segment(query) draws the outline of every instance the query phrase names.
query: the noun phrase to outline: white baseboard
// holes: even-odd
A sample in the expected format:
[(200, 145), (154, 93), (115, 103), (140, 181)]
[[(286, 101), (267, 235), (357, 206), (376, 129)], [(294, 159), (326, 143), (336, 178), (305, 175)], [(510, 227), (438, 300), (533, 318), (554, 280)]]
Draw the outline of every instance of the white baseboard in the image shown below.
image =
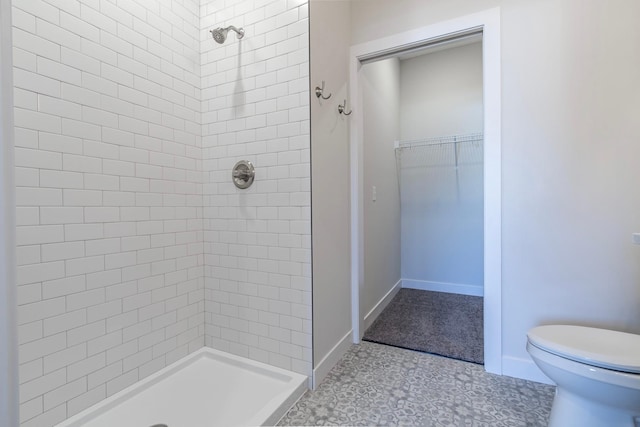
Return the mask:
[(342, 357), (351, 346), (353, 344), (352, 339), (353, 330), (350, 330), (324, 357), (313, 370), (311, 382), (311, 389), (315, 390), (316, 388), (335, 365)]
[(518, 358), (510, 356), (503, 356), (502, 361), (502, 374), (507, 376), (548, 384), (555, 385), (537, 366), (530, 358)]
[(402, 280), (399, 280), (367, 314), (364, 320), (364, 327), (361, 331), (363, 334), (371, 325), (386, 307), (401, 288), (401, 284)]
[(437, 282), (417, 280), (407, 279), (402, 279), (402, 288), (406, 288), (413, 289), (431, 291), (443, 292), (459, 294), (475, 296), (483, 296), (484, 292), (483, 286), (479, 285), (459, 284), (455, 283)]

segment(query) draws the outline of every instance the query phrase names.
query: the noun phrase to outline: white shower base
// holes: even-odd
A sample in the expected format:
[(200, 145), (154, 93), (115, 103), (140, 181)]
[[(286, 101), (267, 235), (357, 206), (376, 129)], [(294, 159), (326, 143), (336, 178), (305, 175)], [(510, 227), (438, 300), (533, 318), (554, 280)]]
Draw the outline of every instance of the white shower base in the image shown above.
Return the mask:
[(61, 423), (56, 427), (150, 427), (161, 423), (169, 427), (195, 427), (269, 425), (275, 424), (307, 389), (307, 377), (288, 371), (205, 347), (165, 368), (157, 373), (116, 394)]

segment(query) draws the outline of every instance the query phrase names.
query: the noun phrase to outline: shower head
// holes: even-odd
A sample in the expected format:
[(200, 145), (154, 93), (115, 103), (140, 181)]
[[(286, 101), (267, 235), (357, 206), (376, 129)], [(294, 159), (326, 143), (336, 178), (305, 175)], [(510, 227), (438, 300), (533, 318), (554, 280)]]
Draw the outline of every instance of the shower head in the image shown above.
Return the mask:
[(231, 30), (236, 31), (238, 39), (242, 39), (244, 35), (244, 31), (243, 28), (237, 28), (233, 26), (229, 26), (225, 28), (219, 27), (210, 31), (214, 40), (219, 44), (223, 44), (226, 40), (228, 31)]

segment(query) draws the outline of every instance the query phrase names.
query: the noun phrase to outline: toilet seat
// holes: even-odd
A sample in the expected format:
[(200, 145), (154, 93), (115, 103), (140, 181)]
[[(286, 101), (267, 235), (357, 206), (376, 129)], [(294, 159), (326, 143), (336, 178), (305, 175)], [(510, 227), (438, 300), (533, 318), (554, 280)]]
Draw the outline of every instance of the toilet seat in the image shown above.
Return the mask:
[(602, 368), (636, 374), (640, 374), (640, 335), (602, 329), (568, 325), (548, 325), (533, 328), (527, 334), (529, 342), (540, 349), (574, 361)]

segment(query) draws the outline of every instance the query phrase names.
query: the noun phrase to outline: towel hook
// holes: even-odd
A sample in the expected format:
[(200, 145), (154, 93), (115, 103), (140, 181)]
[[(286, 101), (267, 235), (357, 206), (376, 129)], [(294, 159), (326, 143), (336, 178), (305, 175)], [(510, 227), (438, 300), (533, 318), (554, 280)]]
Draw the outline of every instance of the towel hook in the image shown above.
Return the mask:
[(339, 114), (342, 114), (346, 116), (353, 114), (351, 109), (348, 113), (346, 111), (345, 113), (346, 105), (346, 98), (343, 102), (343, 104), (339, 104), (338, 106), (338, 110)]
[(329, 95), (325, 97), (323, 93), (324, 91), (325, 81), (322, 81), (322, 86), (320, 87), (316, 86), (315, 91), (316, 97), (321, 98), (325, 100), (329, 99), (332, 95), (333, 94), (329, 94)]

